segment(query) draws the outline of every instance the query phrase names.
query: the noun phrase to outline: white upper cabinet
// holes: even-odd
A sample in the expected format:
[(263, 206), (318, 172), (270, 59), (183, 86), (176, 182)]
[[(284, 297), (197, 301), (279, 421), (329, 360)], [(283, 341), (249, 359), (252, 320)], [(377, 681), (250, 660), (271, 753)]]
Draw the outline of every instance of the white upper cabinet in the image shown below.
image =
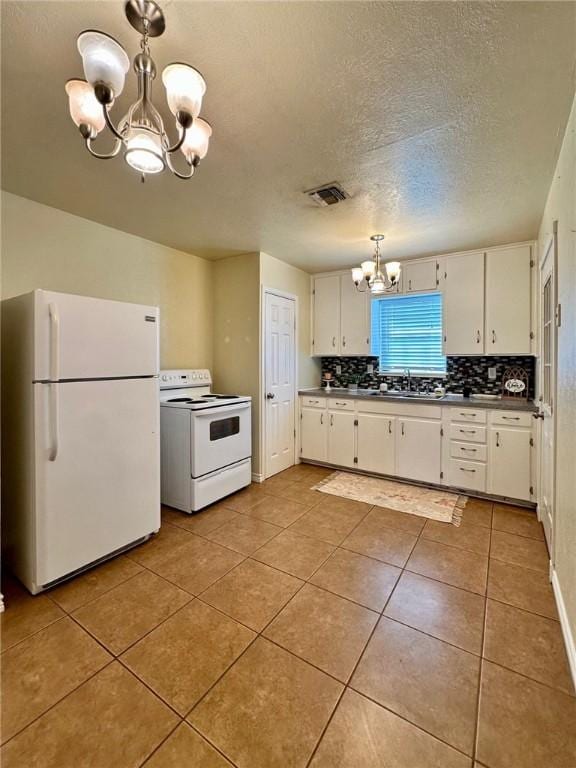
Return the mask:
[(341, 306), (340, 311), (340, 352), (341, 356), (369, 355), (370, 351), (369, 314), (369, 308), (368, 293), (358, 292), (349, 274), (341, 276), (340, 293)]
[(486, 252), (486, 298), (485, 321), (485, 353), (490, 354), (530, 354), (531, 348), (531, 265), (531, 246), (518, 246), (509, 248), (492, 250)]
[(420, 262), (405, 262), (403, 265), (403, 284), (406, 293), (433, 291), (437, 290), (437, 263), (434, 259)]
[(446, 278), (444, 292), (444, 334), (445, 342), (444, 349), (446, 355), (471, 355), (484, 354), (484, 253), (472, 253), (448, 258), (446, 262)]
[(340, 274), (335, 274), (313, 278), (313, 355), (318, 356), (340, 355)]

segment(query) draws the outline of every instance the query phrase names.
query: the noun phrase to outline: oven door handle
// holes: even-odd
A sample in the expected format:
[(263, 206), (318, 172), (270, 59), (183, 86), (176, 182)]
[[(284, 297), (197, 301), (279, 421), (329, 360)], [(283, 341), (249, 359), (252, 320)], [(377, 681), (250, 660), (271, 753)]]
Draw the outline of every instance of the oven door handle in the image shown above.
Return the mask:
[(251, 407), (251, 403), (243, 403), (231, 406), (226, 406), (212, 407), (200, 410), (191, 410), (192, 415), (196, 418), (220, 415), (224, 418), (239, 411), (248, 409)]

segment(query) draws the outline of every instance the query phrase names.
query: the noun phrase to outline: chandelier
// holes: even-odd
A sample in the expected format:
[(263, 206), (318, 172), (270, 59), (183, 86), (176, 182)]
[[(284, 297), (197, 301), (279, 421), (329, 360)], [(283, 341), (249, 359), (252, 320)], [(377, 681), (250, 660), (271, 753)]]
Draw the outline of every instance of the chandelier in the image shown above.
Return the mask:
[[(183, 179), (191, 178), (198, 164), (206, 156), (212, 129), (208, 122), (198, 116), (206, 88), (205, 80), (197, 70), (185, 63), (172, 63), (163, 70), (162, 78), (170, 111), (174, 115), (177, 137), (171, 143), (160, 114), (152, 102), (152, 83), (156, 76), (156, 66), (150, 54), (149, 38), (161, 35), (165, 28), (164, 14), (154, 0), (126, 0), (125, 13), (129, 22), (141, 35), (140, 52), (134, 57), (133, 66), (137, 77), (138, 97), (115, 127), (109, 111), (122, 92), (130, 62), (125, 50), (115, 39), (100, 31), (86, 30), (79, 35), (77, 44), (83, 63), (85, 80), (73, 79), (67, 82), (65, 88), (69, 98), (70, 114), (85, 141), (86, 148), (96, 158), (109, 159), (117, 156), (122, 149), (127, 163), (141, 174), (142, 182), (146, 175), (160, 173), (167, 167), (176, 177)], [(108, 154), (102, 154), (94, 149), (93, 142), (106, 126), (114, 137), (114, 146)], [(179, 149), (186, 160), (181, 172), (175, 166), (173, 160)]]
[(369, 239), (375, 243), (374, 259), (362, 262), (360, 267), (356, 267), (352, 269), (352, 278), (356, 287), (359, 292), (365, 292), (368, 290), (373, 294), (378, 294), (395, 291), (398, 285), (401, 271), (401, 266), (399, 262), (387, 262), (384, 266), (384, 273), (382, 270), (380, 258), (380, 242), (384, 240), (385, 235), (381, 234), (374, 234)]

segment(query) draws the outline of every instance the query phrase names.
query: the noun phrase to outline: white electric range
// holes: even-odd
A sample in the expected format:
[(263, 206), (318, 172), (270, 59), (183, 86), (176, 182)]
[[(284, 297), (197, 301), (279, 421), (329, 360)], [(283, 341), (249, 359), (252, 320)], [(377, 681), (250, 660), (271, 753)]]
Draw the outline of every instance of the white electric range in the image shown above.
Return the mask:
[(247, 396), (215, 394), (211, 392), (212, 379), (208, 370), (165, 370), (160, 372), (161, 488), (162, 503), (189, 513), (196, 511), (250, 484), (251, 480), (251, 398)]

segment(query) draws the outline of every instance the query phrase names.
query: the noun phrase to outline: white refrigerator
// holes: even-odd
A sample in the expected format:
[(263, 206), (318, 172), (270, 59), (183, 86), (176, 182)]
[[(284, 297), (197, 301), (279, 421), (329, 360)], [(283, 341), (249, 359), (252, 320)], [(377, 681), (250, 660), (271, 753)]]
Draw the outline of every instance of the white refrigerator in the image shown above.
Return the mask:
[(38, 290), (2, 302), (2, 546), (11, 569), (33, 594), (148, 537), (160, 528), (159, 397), (158, 386), (159, 354), (159, 308)]

